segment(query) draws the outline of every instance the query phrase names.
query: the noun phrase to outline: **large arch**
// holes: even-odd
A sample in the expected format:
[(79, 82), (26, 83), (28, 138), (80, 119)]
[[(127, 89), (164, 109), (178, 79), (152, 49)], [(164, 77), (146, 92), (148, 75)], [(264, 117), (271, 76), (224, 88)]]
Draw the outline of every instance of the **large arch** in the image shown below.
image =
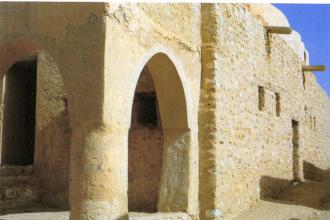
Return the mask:
[[(163, 134), (163, 157), (161, 177), (158, 195), (157, 211), (168, 212), (187, 211), (188, 201), (189, 177), (189, 158), (190, 136), (190, 131), (188, 123), (188, 117), (186, 96), (182, 82), (175, 66), (169, 57), (164, 53), (156, 53), (145, 63), (144, 67), (147, 67), (149, 73), (153, 81), (156, 94), (157, 94), (158, 106)], [(133, 105), (133, 97), (132, 99), (132, 107)]]
[[(141, 48), (138, 53), (128, 53), (124, 56), (110, 52), (105, 55), (104, 101), (102, 111), (102, 124), (82, 124), (80, 130), (75, 131), (73, 126), (73, 143), (77, 146), (72, 148), (71, 161), (77, 161), (71, 164), (72, 176), (72, 186), (70, 193), (71, 208), (70, 219), (86, 219), (100, 217), (115, 219), (128, 219), (128, 149), (129, 132), (134, 95), (139, 78), (144, 67), (147, 64), (154, 82), (155, 89), (158, 93), (158, 100), (164, 137), (164, 148), (163, 167), (167, 168), (162, 171), (157, 212), (186, 212), (191, 215), (196, 215), (198, 211), (198, 159), (196, 121), (191, 110), (190, 88), (191, 84), (186, 75), (184, 66), (174, 52), (169, 49), (157, 46), (147, 51)], [(114, 44), (112, 49), (116, 51), (118, 44)]]

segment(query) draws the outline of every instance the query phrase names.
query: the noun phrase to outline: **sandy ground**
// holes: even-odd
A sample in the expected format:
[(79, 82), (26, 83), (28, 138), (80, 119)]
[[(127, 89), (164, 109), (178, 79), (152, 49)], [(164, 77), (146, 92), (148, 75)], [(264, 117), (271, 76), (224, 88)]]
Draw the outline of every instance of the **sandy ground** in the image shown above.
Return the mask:
[[(238, 217), (234, 220), (330, 220), (330, 211), (322, 211), (315, 209), (302, 206), (275, 203), (266, 201), (261, 201), (257, 206), (250, 210), (243, 213)], [(1, 220), (69, 220), (69, 212), (53, 211), (49, 210), (44, 212), (23, 213), (15, 214), (11, 214), (0, 216)], [(136, 220), (141, 219), (147, 220), (166, 219), (160, 215), (156, 216), (140, 215), (134, 215), (130, 214), (130, 219)], [(174, 219), (179, 219), (177, 218), (172, 218), (175, 216), (172, 216), (171, 220)]]
[(265, 198), (252, 208), (240, 214), (235, 220), (306, 220), (330, 220), (330, 181), (319, 182), (307, 180), (305, 182), (295, 185), (294, 185), (272, 198)]
[[(17, 210), (10, 214), (0, 216), (0, 220), (69, 220), (69, 211), (58, 211), (58, 210), (41, 207), (33, 207), (35, 208)], [(158, 213), (154, 214), (142, 213), (129, 213), (129, 219), (132, 220), (185, 220), (189, 220), (189, 216), (185, 213)]]
[[(255, 207), (243, 213), (238, 217), (234, 220), (330, 220), (330, 210), (320, 210), (303, 206), (297, 205), (292, 205), (266, 201), (260, 201)], [(42, 212), (41, 213), (39, 208), (38, 212), (26, 212), (15, 214), (11, 214), (0, 216), (0, 220), (69, 220), (69, 212), (58, 211), (49, 209)], [(165, 219), (169, 219), (173, 220), (179, 218), (173, 218), (175, 216), (171, 216), (172, 218), (164, 218), (164, 216), (158, 215), (159, 216), (152, 215), (134, 214), (130, 214), (130, 219), (137, 220), (141, 219), (148, 220)], [(186, 219), (185, 217), (180, 219)]]
[[(308, 180), (302, 183), (293, 185), (275, 196), (271, 198), (264, 198), (257, 204), (249, 210), (242, 213), (233, 220), (330, 220), (330, 181), (320, 182)], [(34, 208), (15, 210), (10, 213), (0, 216), (0, 220), (69, 220), (69, 211), (61, 211), (40, 207), (34, 207)], [(183, 213), (169, 214), (157, 214), (129, 213), (130, 219), (137, 220), (159, 220), (163, 219), (172, 220), (178, 219), (183, 220), (189, 219), (187, 215)]]
[(235, 220), (330, 220), (330, 210), (326, 211), (307, 207), (298, 205), (294, 205), (284, 204), (266, 201), (260, 201), (256, 206), (251, 209), (240, 214)]

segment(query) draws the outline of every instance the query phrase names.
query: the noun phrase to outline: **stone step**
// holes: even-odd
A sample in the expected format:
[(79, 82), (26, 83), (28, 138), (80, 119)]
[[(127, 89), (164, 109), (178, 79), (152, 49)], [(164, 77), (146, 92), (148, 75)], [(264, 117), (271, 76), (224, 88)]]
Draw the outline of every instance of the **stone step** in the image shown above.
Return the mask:
[(20, 186), (29, 185), (33, 186), (34, 185), (38, 185), (39, 183), (39, 179), (31, 176), (3, 176), (1, 177), (0, 178), (0, 188), (9, 187), (16, 187)]
[(130, 212), (129, 215), (129, 220), (192, 220), (192, 219), (188, 214), (183, 212), (169, 213), (160, 213), (162, 212), (156, 213), (142, 213)]
[(1, 166), (0, 167), (0, 177), (15, 176), (29, 176), (33, 175), (33, 166), (17, 166), (7, 165), (3, 165)]
[(2, 211), (24, 207), (30, 206), (36, 202), (37, 202), (39, 196), (38, 192), (39, 184), (39, 179), (33, 176), (33, 166), (9, 166), (0, 166), (0, 206)]
[(38, 198), (38, 186), (36, 185), (21, 185), (17, 187), (1, 187), (0, 190), (0, 206), (2, 210), (12, 209), (29, 206), (34, 203), (37, 202)]

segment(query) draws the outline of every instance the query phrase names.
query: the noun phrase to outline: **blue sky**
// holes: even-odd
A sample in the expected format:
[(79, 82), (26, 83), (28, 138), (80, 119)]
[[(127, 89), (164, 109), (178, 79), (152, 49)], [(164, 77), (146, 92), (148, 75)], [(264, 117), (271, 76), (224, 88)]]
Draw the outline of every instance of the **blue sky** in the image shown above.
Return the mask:
[(309, 53), (310, 64), (324, 64), (327, 68), (326, 72), (314, 72), (320, 85), (325, 89), (330, 98), (330, 4), (273, 4), (283, 12), (287, 17), (292, 28), (301, 34), (302, 40)]

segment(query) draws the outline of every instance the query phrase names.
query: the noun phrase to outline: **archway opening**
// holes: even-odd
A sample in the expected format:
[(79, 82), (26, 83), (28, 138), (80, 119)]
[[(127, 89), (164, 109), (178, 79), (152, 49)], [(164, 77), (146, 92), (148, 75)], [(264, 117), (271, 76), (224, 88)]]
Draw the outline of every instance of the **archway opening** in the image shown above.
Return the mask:
[(157, 212), (158, 193), (160, 184), (163, 150), (163, 131), (161, 125), (157, 96), (153, 81), (146, 65), (140, 76), (135, 92), (132, 110), (131, 127), (129, 133), (129, 162), (128, 175), (129, 179), (128, 190), (128, 198), (129, 202), (128, 207), (130, 211)]
[(34, 163), (35, 141), (36, 90), (37, 78), (37, 59), (33, 60), (18, 62), (12, 65), (5, 77), (3, 95), (3, 117), (2, 132), (1, 165), (31, 165)]
[(68, 108), (69, 104), (65, 90), (63, 77), (58, 68), (55, 61), (48, 53), (42, 51), (35, 53), (30, 53), (22, 57), (17, 57), (17, 62), (12, 65), (7, 72), (1, 82), (0, 87), (2, 94), (0, 97), (0, 102), (3, 107), (0, 111), (0, 162), (1, 166), (0, 173), (0, 177), (5, 180), (0, 187), (13, 191), (15, 195), (11, 195), (0, 198), (4, 211), (19, 208), (28, 208), (33, 204), (43, 204), (43, 206), (60, 207), (58, 208), (68, 209), (69, 177), (69, 170), (71, 135), (70, 120)]
[(171, 212), (186, 211), (188, 202), (189, 160), (190, 131), (188, 127), (186, 100), (182, 82), (174, 65), (170, 59), (164, 54), (158, 53), (149, 60), (144, 67), (140, 75), (136, 88), (132, 108), (131, 127), (129, 132), (128, 165), (128, 207), (129, 211), (142, 212)]

